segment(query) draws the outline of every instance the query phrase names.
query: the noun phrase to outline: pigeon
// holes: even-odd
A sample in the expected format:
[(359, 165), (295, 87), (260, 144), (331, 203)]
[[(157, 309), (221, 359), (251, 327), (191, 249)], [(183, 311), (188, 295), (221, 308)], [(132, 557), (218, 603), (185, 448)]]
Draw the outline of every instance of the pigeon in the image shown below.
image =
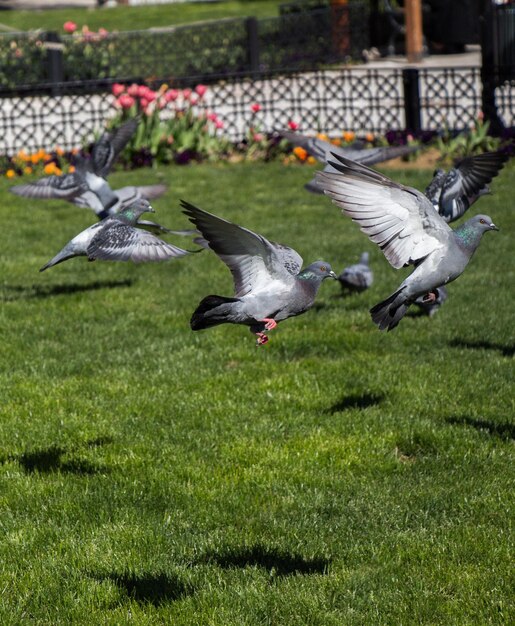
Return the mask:
[(432, 180), (425, 190), (425, 194), (430, 200), (434, 207), (447, 223), (453, 222), (461, 217), (480, 196), (490, 193), (488, 184), (501, 170), (508, 156), (499, 152), (488, 152), (465, 158), (459, 162), (447, 172), (442, 169), (435, 170)]
[(319, 288), (324, 279), (330, 277), (337, 279), (329, 264), (323, 261), (317, 261), (301, 271), (303, 260), (295, 250), (282, 244), (272, 242), (260, 235), (207, 212), (185, 201), (181, 201), (183, 211), (208, 242), (210, 247), (229, 268), (233, 276), (235, 291), (234, 297), (209, 295), (201, 301), (191, 317), (190, 326), (195, 331), (225, 323), (246, 324), (256, 336), (258, 346), (269, 342), (266, 332), (275, 328), (280, 321), (304, 313), (313, 305)]
[[(116, 129), (104, 133), (93, 145), (89, 159), (78, 158), (75, 172), (60, 176), (53, 175), (28, 183), (11, 187), (10, 191), (18, 196), (40, 199), (59, 199), (68, 201), (80, 207), (92, 209), (100, 220), (108, 216), (119, 212), (141, 198), (150, 200), (161, 196), (168, 188), (162, 184), (143, 186), (128, 186), (113, 191), (106, 179), (116, 159), (134, 133), (139, 122), (139, 118), (133, 118)], [(168, 232), (166, 228), (152, 222), (142, 224), (161, 232)]]
[(373, 273), (369, 266), (369, 252), (362, 252), (359, 263), (351, 265), (345, 268), (338, 278), (344, 292), (353, 293), (359, 293), (366, 290), (372, 285), (373, 279)]
[(420, 296), (415, 300), (414, 304), (418, 306), (421, 311), (430, 317), (434, 315), (448, 298), (448, 293), (445, 287), (441, 286), (434, 290), (435, 298), (434, 300), (426, 298), (426, 296)]
[(381, 331), (395, 328), (410, 306), (419, 296), (425, 296), (427, 302), (436, 299), (435, 289), (456, 279), (465, 269), (485, 232), (498, 229), (488, 215), (477, 215), (453, 230), (435, 210), (430, 200), (416, 189), (404, 186), (369, 168), (334, 154), (331, 163), (339, 173), (317, 172), (318, 183), (324, 191), (343, 212), (359, 224), (360, 228), (374, 243), (378, 244), (389, 262), (395, 269), (412, 264), (415, 268), (394, 293), (370, 310), (372, 319)]
[(135, 228), (139, 217), (146, 212), (155, 212), (147, 199), (139, 199), (131, 205), (115, 215), (109, 216), (89, 227), (75, 237), (53, 258), (39, 270), (43, 271), (68, 259), (79, 256), (87, 256), (90, 261), (98, 259), (102, 260), (143, 262), (162, 261), (187, 255), (187, 251), (169, 244), (163, 241), (149, 232)]
[[(328, 163), (331, 154), (335, 154), (353, 161), (367, 165), (371, 165), (389, 160), (406, 155), (418, 150), (419, 146), (376, 147), (368, 148), (361, 147), (358, 145), (346, 147), (338, 147), (331, 143), (316, 137), (307, 136), (296, 132), (284, 130), (277, 132), (280, 136), (288, 140), (289, 142), (306, 150), (309, 155), (314, 157), (318, 161), (324, 164), (323, 172), (333, 172), (337, 171)], [(305, 184), (305, 189), (313, 193), (323, 194), (322, 189), (318, 186), (315, 178)]]

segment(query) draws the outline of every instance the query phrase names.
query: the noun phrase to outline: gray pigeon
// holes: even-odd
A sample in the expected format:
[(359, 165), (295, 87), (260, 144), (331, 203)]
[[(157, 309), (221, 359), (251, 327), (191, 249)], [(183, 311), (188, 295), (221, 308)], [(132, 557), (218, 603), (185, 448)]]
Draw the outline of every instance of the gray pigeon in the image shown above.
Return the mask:
[(435, 210), (428, 198), (416, 189), (406, 187), (367, 167), (335, 155), (333, 165), (339, 173), (317, 173), (317, 181), (324, 191), (343, 212), (359, 224), (360, 228), (374, 243), (378, 244), (389, 262), (395, 269), (412, 264), (415, 268), (394, 293), (371, 309), (371, 317), (381, 330), (395, 328), (411, 304), (420, 296), (427, 294), (428, 301), (435, 298), (435, 289), (457, 278), (465, 269), (485, 232), (498, 229), (487, 215), (476, 215), (453, 231)]
[(488, 152), (463, 159), (447, 172), (441, 169), (435, 170), (432, 180), (424, 192), (444, 220), (448, 223), (458, 220), (480, 196), (490, 193), (488, 183), (499, 173), (509, 156), (498, 152)]
[(135, 228), (139, 218), (144, 212), (155, 212), (146, 199), (139, 199), (131, 205), (115, 215), (107, 217), (84, 230), (75, 237), (52, 259), (39, 270), (43, 271), (57, 264), (77, 256), (87, 256), (90, 261), (98, 259), (102, 260), (143, 262), (162, 261), (186, 255), (188, 252), (163, 241), (149, 232)]
[(359, 293), (366, 290), (372, 285), (373, 279), (373, 273), (369, 266), (369, 252), (362, 252), (359, 263), (351, 265), (345, 268), (338, 278), (344, 292), (350, 293)]
[(263, 345), (269, 340), (265, 332), (276, 327), (278, 322), (305, 312), (313, 305), (319, 288), (323, 280), (328, 277), (337, 278), (329, 264), (322, 261), (315, 262), (301, 271), (303, 260), (296, 251), (284, 245), (272, 242), (260, 235), (202, 210), (182, 200), (183, 211), (208, 242), (210, 247), (229, 268), (233, 276), (235, 291), (234, 297), (210, 295), (202, 300), (191, 317), (190, 326), (194, 331), (225, 323), (248, 325), (257, 338), (257, 345)]
[[(60, 199), (68, 201), (80, 207), (92, 209), (100, 220), (117, 213), (141, 198), (153, 199), (161, 196), (168, 189), (162, 184), (146, 186), (128, 186), (113, 191), (106, 179), (115, 161), (135, 131), (139, 122), (139, 118), (133, 118), (116, 129), (104, 133), (93, 145), (89, 159), (78, 159), (75, 172), (60, 176), (53, 175), (28, 183), (11, 187), (10, 191), (18, 196), (40, 199)], [(149, 221), (148, 225), (161, 232), (168, 232), (166, 228)]]
[(434, 315), (448, 298), (448, 293), (445, 287), (441, 286), (434, 290), (435, 299), (426, 296), (428, 295), (420, 296), (415, 300), (414, 304), (418, 306), (421, 311), (430, 317)]
[[(362, 164), (371, 165), (386, 161), (412, 153), (418, 150), (419, 146), (376, 147), (368, 148), (360, 147), (359, 145), (346, 147), (338, 147), (331, 143), (316, 137), (303, 135), (299, 133), (286, 130), (282, 130), (277, 133), (294, 145), (301, 147), (311, 156), (324, 165), (323, 172), (337, 172), (328, 162), (332, 155), (334, 154)], [(317, 184), (316, 178), (304, 184), (307, 191), (320, 194), (324, 192)]]

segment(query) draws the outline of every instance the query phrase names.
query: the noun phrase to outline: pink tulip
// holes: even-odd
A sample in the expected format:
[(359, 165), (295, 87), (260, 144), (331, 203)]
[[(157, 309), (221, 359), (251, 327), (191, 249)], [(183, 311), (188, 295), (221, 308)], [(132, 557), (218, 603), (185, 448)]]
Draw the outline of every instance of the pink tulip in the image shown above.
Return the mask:
[(260, 133), (255, 133), (253, 136), (253, 140), (257, 142), (259, 142), (263, 141), (264, 137), (264, 135)]
[(154, 101), (157, 97), (158, 93), (149, 88), (148, 87), (145, 96), (145, 98), (150, 102)]
[(299, 128), (299, 124), (296, 122), (292, 120), (288, 121), (288, 127), (292, 130), (294, 131), (298, 129)]
[(109, 35), (109, 31), (104, 28), (100, 27), (98, 31), (98, 34), (101, 38), (105, 38)]
[(77, 24), (72, 21), (66, 21), (63, 25), (63, 27), (64, 31), (71, 34), (77, 30)]
[(141, 98), (145, 98), (149, 89), (146, 85), (139, 85), (137, 91), (137, 96)]
[(146, 98), (140, 98), (140, 105), (144, 112), (147, 108), (149, 104), (149, 100)]
[(165, 96), (164, 95), (166, 102), (168, 102), (175, 101), (178, 97), (179, 93), (178, 91), (174, 89), (169, 89), (171, 90), (166, 91)]
[(219, 119), (216, 119), (215, 124), (216, 129), (220, 129), (224, 127), (224, 123)]
[(123, 94), (118, 98), (117, 102), (122, 108), (127, 109), (131, 108), (135, 103), (135, 101), (133, 97), (127, 94)]
[(192, 91), (191, 89), (187, 88), (183, 90), (182, 93), (183, 98), (187, 100), (190, 98)]
[(115, 83), (112, 86), (112, 94), (116, 97), (117, 97), (122, 94), (125, 90), (125, 86), (123, 84)]
[(261, 105), (257, 103), (255, 103), (251, 105), (251, 109), (253, 113), (256, 113), (260, 111), (261, 109)]
[(190, 104), (193, 106), (197, 104), (199, 99), (198, 97), (197, 97), (193, 94), (190, 98)]
[(139, 92), (139, 87), (137, 84), (133, 83), (134, 84), (131, 84), (127, 90), (127, 93), (131, 96), (136, 97), (134, 96), (138, 96)]
[(195, 91), (200, 98), (202, 98), (205, 94), (207, 90), (207, 86), (200, 84), (195, 87)]
[(216, 114), (214, 113), (210, 113), (208, 114), (207, 115), (207, 119), (211, 121), (212, 122), (216, 122), (218, 118)]

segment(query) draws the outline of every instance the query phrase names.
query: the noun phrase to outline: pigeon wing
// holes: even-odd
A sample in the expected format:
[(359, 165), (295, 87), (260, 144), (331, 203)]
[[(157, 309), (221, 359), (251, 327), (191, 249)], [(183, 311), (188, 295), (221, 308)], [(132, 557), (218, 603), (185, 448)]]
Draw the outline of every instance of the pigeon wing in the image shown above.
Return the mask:
[(117, 128), (104, 133), (93, 146), (91, 154), (91, 168), (94, 173), (105, 178), (110, 171), (113, 164), (134, 133), (139, 123), (139, 118), (136, 117), (129, 120)]
[(417, 263), (435, 250), (446, 245), (453, 232), (435, 210), (428, 198), (416, 190), (396, 183), (385, 176), (364, 166), (335, 155), (335, 160), (330, 163), (340, 172), (335, 174), (319, 172), (317, 176), (318, 183), (337, 206), (342, 208), (343, 212), (359, 224), (361, 230), (375, 243), (380, 247), (390, 264), (395, 268)]
[(56, 199), (71, 200), (86, 190), (87, 186), (84, 181), (73, 173), (60, 176), (52, 175), (33, 182), (15, 186), (10, 188), (11, 192), (17, 195), (30, 198), (45, 199)]
[(87, 249), (87, 254), (90, 259), (96, 259), (116, 261), (151, 262), (162, 261), (186, 255), (187, 251), (167, 243), (150, 233), (133, 227), (121, 221), (113, 220), (112, 225), (101, 230), (92, 240)]
[[(443, 184), (440, 199), (440, 211), (448, 221), (453, 221), (461, 216), (477, 198), (480, 191), (499, 173), (508, 157), (498, 152), (489, 152), (466, 158), (459, 162), (456, 167), (449, 171)], [(456, 211), (452, 211), (453, 200), (457, 201)]]
[(271, 283), (276, 281), (293, 287), (296, 275), (302, 266), (302, 259), (296, 251), (286, 246), (271, 242), (262, 236), (244, 228), (204, 211), (184, 201), (180, 201), (184, 212), (208, 242), (210, 247), (229, 268), (233, 276), (235, 288), (235, 297), (242, 297), (251, 292), (269, 288)]

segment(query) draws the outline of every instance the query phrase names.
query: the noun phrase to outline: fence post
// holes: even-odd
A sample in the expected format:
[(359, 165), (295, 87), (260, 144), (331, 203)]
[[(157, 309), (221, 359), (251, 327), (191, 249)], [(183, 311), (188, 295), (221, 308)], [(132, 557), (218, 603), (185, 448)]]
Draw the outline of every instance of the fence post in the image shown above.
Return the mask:
[(258, 73), (260, 68), (260, 55), (259, 44), (258, 21), (255, 17), (248, 17), (246, 20), (247, 42), (248, 58), (249, 67), (252, 73)]
[(48, 32), (46, 35), (46, 41), (45, 46), (47, 50), (47, 56), (48, 78), (51, 85), (51, 95), (55, 96), (61, 94), (61, 84), (64, 80), (63, 46), (59, 36), (56, 32)]
[(415, 68), (407, 68), (402, 70), (404, 94), (405, 125), (407, 130), (415, 133), (421, 131), (421, 110), (419, 84), (419, 71)]

